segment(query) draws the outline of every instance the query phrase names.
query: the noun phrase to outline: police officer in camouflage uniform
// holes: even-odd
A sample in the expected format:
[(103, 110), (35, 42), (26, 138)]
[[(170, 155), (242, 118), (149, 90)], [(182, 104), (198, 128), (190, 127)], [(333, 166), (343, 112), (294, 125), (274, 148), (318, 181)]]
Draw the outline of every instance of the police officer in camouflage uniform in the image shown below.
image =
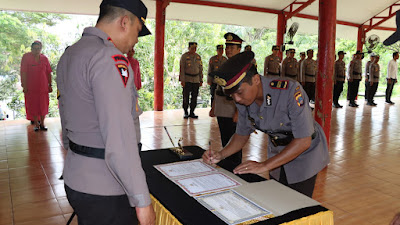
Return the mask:
[(280, 76), (280, 68), (281, 60), (279, 56), (278, 55), (280, 50), (279, 46), (275, 45), (272, 48), (272, 54), (266, 57), (264, 63), (264, 76), (270, 75), (268, 76)]
[(62, 56), (57, 67), (57, 84), (60, 94), (59, 101), (64, 130), (69, 140), (68, 152), (66, 157), (63, 174), (68, 201), (78, 216), (78, 225), (111, 225), (134, 224), (150, 225), (155, 224), (155, 214), (153, 210), (144, 172), (141, 166), (136, 135), (140, 127), (134, 125), (134, 120), (138, 113), (136, 88), (135, 88), (133, 72), (128, 60), (124, 55), (138, 42), (138, 36), (151, 34), (144, 24), (147, 13), (147, 7), (139, 0), (103, 0), (100, 6), (100, 14), (96, 26), (85, 29), (81, 39), (76, 43), (68, 48)]
[(343, 60), (344, 56), (346, 53), (342, 51), (338, 51), (338, 59), (335, 63), (334, 74), (334, 79), (333, 77), (334, 82), (333, 99), (333, 107), (336, 108), (342, 108), (343, 106), (339, 104), (338, 100), (343, 90), (343, 85), (345, 81), (346, 71), (346, 66), (344, 61)]
[[(183, 88), (183, 100), (184, 118), (186, 119), (189, 117), (197, 119), (199, 117), (193, 113), (197, 105), (197, 99), (199, 88), (202, 84), (203, 80), (203, 68), (201, 58), (196, 52), (197, 48), (197, 42), (189, 42), (189, 51), (183, 54), (180, 61), (180, 70), (179, 79)], [(189, 101), (189, 95), (190, 97), (190, 114), (188, 113)]]
[(283, 61), (281, 67), (281, 76), (282, 78), (286, 77), (290, 78), (294, 80), (297, 80), (298, 76), (298, 64), (297, 59), (294, 58), (295, 53), (295, 49), (289, 49), (289, 55)]
[(356, 104), (355, 100), (358, 93), (359, 88), (359, 84), (361, 80), (362, 72), (362, 65), (361, 58), (363, 54), (361, 51), (357, 51), (355, 55), (354, 54), (354, 58), (350, 63), (348, 67), (347, 75), (348, 83), (348, 92), (349, 106), (352, 107), (358, 107), (358, 104)]
[(301, 65), (301, 78), (300, 82), (304, 82), (305, 83), (304, 88), (305, 91), (309, 97), (309, 98), (313, 103), (315, 100), (315, 84), (316, 80), (317, 64), (315, 60), (313, 60), (313, 56), (314, 52), (312, 49), (308, 49), (310, 50), (307, 50), (307, 59), (304, 60)]
[(234, 169), (234, 173), (239, 174), (251, 173), (258, 174), (269, 171), (271, 176), (281, 183), (310, 197), (312, 196), (317, 174), (330, 162), (326, 137), (320, 125), (314, 121), (308, 102), (308, 98), (299, 83), (295, 81), (259, 75), (251, 62), (254, 56), (253, 52), (243, 52), (229, 59), (218, 71), (214, 72), (216, 82), (224, 87), (224, 92), (232, 96), (236, 103), (239, 113), (238, 125), (235, 133), (230, 142), (220, 151), (206, 151), (203, 155), (204, 162), (215, 163), (238, 151), (246, 144), (250, 136), (256, 129), (267, 134), (269, 138), (267, 153), (268, 159), (263, 162), (248, 161), (244, 162)]
[(210, 86), (211, 104), (212, 104), (214, 100), (214, 96), (217, 85), (213, 80), (215, 79), (209, 74), (211, 73), (219, 68), (223, 63), (227, 61), (227, 58), (224, 56), (223, 55), (224, 52), (223, 45), (216, 45), (217, 55), (211, 57), (209, 61), (208, 74), (207, 78), (207, 82)]
[(380, 75), (380, 67), (378, 63), (380, 58), (380, 56), (379, 55), (375, 55), (374, 60), (371, 64), (370, 66), (369, 73), (369, 85), (368, 94), (367, 105), (371, 106), (375, 106), (377, 105), (374, 101), (374, 97), (376, 93), (378, 87)]

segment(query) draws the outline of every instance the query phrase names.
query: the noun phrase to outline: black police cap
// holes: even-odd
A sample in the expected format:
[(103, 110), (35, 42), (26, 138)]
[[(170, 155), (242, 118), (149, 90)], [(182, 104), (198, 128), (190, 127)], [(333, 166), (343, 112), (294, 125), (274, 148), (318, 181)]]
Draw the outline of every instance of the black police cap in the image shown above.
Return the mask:
[(189, 42), (189, 47), (193, 45), (195, 45), (197, 48), (197, 42)]
[(217, 50), (222, 49), (223, 49), (223, 45), (221, 44), (219, 45), (217, 45), (216, 48)]
[(225, 62), (218, 70), (211, 73), (210, 75), (214, 77), (214, 81), (224, 89), (225, 94), (229, 95), (235, 92), (240, 86), (248, 70), (253, 66), (252, 61), (254, 58), (254, 53), (251, 51), (244, 51), (232, 57)]
[(343, 51), (340, 51), (339, 50), (338, 55), (344, 55), (347, 54)]
[(228, 45), (230, 44), (241, 45), (243, 41), (244, 42), (239, 36), (233, 33), (229, 32), (225, 34), (224, 37), (226, 40), (226, 44)]
[(143, 26), (141, 31), (139, 33), (139, 37), (141, 36), (145, 36), (151, 34), (151, 33), (148, 29), (145, 24), (147, 15), (147, 8), (141, 0), (103, 0), (100, 6), (100, 8), (101, 8), (107, 5), (118, 7), (125, 9), (129, 11), (135, 15), (139, 19)]

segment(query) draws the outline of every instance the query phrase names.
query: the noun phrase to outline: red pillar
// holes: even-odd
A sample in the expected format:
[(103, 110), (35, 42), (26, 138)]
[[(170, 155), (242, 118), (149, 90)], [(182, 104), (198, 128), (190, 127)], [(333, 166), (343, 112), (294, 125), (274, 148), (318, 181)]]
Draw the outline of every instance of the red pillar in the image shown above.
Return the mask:
[(164, 104), (163, 93), (164, 88), (163, 83), (163, 76), (164, 68), (163, 70), (164, 58), (164, 49), (165, 27), (165, 10), (166, 6), (164, 6), (164, 0), (156, 0), (156, 17), (155, 22), (156, 20), (155, 35), (155, 44), (154, 67), (154, 111), (163, 111), (163, 102)]
[(332, 104), (333, 82), (333, 75), (335, 55), (336, 24), (337, 0), (319, 0), (319, 27), (318, 50), (318, 68), (316, 84), (315, 120), (321, 125), (329, 142), (331, 119)]
[(364, 27), (362, 26), (361, 25), (358, 29), (357, 45), (357, 50), (362, 51), (363, 47), (363, 45), (365, 42), (365, 36)]
[[(284, 44), (284, 35), (286, 31), (286, 21), (285, 16), (283, 10), (279, 15), (278, 13), (277, 30), (277, 38), (276, 45), (281, 46)], [(281, 59), (282, 61), (282, 51), (281, 53), (280, 51), (279, 56)]]

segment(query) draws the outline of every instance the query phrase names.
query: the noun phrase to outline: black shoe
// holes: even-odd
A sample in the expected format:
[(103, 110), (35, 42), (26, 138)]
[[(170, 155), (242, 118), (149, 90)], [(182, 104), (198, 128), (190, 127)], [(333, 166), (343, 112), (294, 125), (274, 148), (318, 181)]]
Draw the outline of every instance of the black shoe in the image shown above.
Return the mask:
[(36, 132), (39, 131), (40, 128), (38, 127), (34, 127), (34, 131)]
[(188, 116), (195, 119), (196, 119), (199, 117), (193, 113), (192, 113)]
[(385, 103), (389, 104), (393, 104), (391, 105), (396, 104), (394, 102), (390, 101), (386, 101)]
[(185, 113), (183, 117), (184, 119), (188, 119), (189, 117), (189, 115)]
[(40, 130), (47, 131), (49, 129), (47, 127), (40, 125)]
[(34, 125), (35, 122), (34, 121), (30, 121), (31, 125)]
[(349, 103), (349, 106), (352, 107), (358, 107), (358, 105), (354, 103)]
[(341, 105), (337, 103), (338, 104), (333, 104), (333, 107), (336, 108), (342, 108), (344, 106), (341, 106)]
[(367, 102), (367, 105), (370, 106), (375, 106), (378, 105), (372, 102)]

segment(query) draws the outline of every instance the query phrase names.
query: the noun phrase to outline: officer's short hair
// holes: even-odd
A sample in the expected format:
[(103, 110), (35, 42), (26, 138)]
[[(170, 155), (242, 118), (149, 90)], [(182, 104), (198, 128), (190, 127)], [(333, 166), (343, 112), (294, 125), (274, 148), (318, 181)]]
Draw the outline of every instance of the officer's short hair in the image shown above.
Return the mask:
[(272, 50), (276, 49), (279, 50), (280, 49), (278, 45), (273, 45), (272, 48)]
[(250, 68), (246, 73), (246, 75), (243, 79), (243, 82), (245, 82), (249, 84), (250, 85), (252, 85), (252, 79), (256, 74), (257, 76), (258, 72), (255, 65), (253, 63)]
[(101, 5), (100, 8), (99, 18), (98, 18), (97, 22), (102, 21), (110, 22), (119, 17), (122, 16), (128, 15), (131, 20), (133, 21), (137, 18), (134, 14), (127, 10), (122, 8), (109, 5)]
[(36, 41), (31, 44), (31, 48), (32, 48), (36, 45), (37, 45), (41, 47), (42, 47), (42, 43), (40, 41)]
[(400, 53), (398, 52), (394, 52), (393, 54), (393, 58)]
[(197, 47), (197, 42), (189, 42), (188, 45), (189, 48), (193, 45)]

